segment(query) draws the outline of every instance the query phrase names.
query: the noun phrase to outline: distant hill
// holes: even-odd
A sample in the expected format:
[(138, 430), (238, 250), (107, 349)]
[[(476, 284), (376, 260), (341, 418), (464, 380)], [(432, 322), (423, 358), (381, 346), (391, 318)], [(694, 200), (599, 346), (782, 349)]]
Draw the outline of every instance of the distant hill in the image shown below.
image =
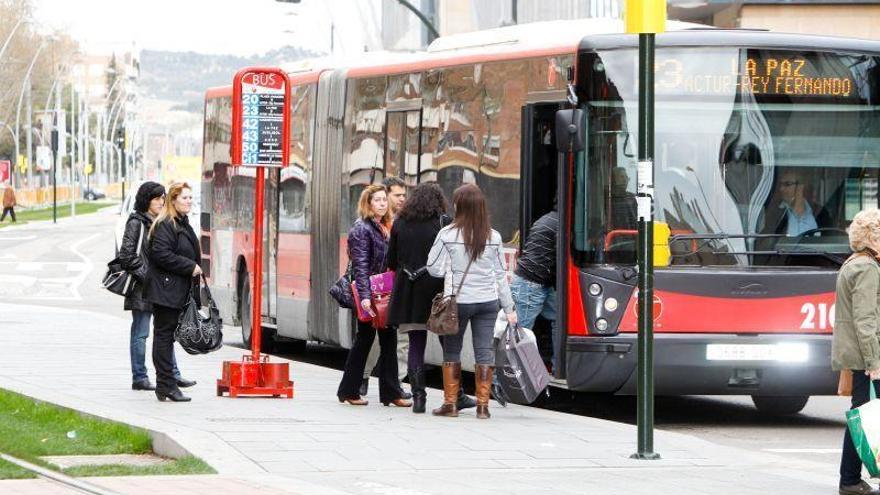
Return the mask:
[(261, 65), (273, 66), (321, 55), (295, 47), (287, 46), (272, 50), (260, 56), (243, 57), (231, 55), (214, 55), (191, 52), (180, 52), (145, 50), (141, 52), (141, 70), (139, 84), (145, 97), (180, 102), (175, 109), (187, 111), (201, 112), (205, 89), (210, 87), (230, 84), (236, 71), (246, 66)]

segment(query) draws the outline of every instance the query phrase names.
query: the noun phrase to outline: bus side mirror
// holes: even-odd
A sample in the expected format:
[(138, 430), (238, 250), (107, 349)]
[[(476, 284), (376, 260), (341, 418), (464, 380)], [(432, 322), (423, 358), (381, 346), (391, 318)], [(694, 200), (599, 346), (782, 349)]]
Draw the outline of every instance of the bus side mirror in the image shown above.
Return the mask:
[(585, 147), (585, 137), (586, 131), (584, 113), (583, 109), (565, 109), (556, 112), (555, 125), (556, 144), (558, 152), (576, 152), (583, 151)]

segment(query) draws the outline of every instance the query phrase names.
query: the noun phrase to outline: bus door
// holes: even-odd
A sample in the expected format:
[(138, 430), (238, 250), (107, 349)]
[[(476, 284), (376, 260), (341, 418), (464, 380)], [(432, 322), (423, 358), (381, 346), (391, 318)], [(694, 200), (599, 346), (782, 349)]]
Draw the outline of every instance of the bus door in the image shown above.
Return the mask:
[(389, 110), (387, 114), (386, 126), (385, 155), (385, 177), (394, 176), (399, 177), (405, 181), (408, 186), (413, 186), (418, 182), (421, 150), (421, 125), (422, 113), (419, 101), (418, 109), (410, 107), (402, 110)]
[[(557, 190), (559, 183), (559, 155), (556, 147), (555, 134), (555, 113), (564, 107), (561, 102), (537, 102), (528, 104), (522, 107), (521, 151), (520, 231), (518, 248), (522, 250), (533, 223), (543, 215), (553, 210), (557, 198), (562, 196)], [(549, 364), (555, 345), (557, 356), (561, 356), (564, 348), (562, 344), (565, 332), (561, 325), (557, 325), (556, 334), (551, 337), (551, 324), (540, 316), (536, 321), (534, 329), (542, 356)], [(564, 268), (565, 264), (557, 253), (557, 273)], [(565, 294), (557, 294), (557, 313), (561, 307), (559, 299)]]
[(262, 297), (262, 313), (264, 323), (276, 324), (277, 312), (277, 280), (278, 212), (279, 181), (280, 169), (268, 167), (264, 193), (263, 264)]

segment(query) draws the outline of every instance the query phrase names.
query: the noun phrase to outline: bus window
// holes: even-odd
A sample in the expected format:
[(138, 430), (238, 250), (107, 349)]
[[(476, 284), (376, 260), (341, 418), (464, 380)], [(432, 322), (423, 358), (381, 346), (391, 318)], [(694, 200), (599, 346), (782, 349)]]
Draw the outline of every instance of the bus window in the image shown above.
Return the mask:
[[(697, 49), (658, 48), (655, 126), (655, 220), (670, 224), (672, 265), (783, 266), (833, 266), (849, 254), (846, 228), (857, 210), (877, 205), (880, 138), (874, 131), (880, 124), (875, 106), (880, 89), (875, 76), (880, 70), (880, 59), (874, 56), (729, 47)], [(587, 242), (578, 244), (578, 260), (583, 263), (629, 263), (634, 260), (635, 236), (627, 217), (633, 185), (638, 106), (635, 50), (622, 49), (584, 54), (581, 66), (588, 115), (588, 155), (585, 175)], [(763, 73), (776, 65), (784, 66), (786, 73)]]

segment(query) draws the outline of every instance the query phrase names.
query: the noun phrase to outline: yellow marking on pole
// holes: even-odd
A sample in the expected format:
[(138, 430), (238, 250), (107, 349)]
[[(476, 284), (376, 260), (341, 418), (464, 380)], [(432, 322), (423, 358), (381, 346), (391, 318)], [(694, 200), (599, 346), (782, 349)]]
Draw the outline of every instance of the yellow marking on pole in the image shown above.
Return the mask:
[(625, 9), (625, 26), (626, 32), (630, 34), (651, 33), (661, 33), (665, 31), (666, 14), (667, 13), (665, 0), (626, 0)]

